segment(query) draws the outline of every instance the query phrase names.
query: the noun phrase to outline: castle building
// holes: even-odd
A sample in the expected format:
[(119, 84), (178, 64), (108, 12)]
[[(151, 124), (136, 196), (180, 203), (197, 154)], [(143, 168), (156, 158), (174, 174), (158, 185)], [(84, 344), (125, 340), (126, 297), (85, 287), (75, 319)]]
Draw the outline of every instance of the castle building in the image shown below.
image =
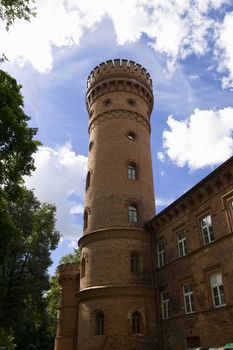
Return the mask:
[(81, 252), (81, 264), (67, 264), (59, 266), (59, 281), (61, 288), (61, 300), (58, 312), (58, 324), (54, 350), (159, 350), (166, 349), (181, 350), (190, 349), (200, 346), (222, 346), (233, 339), (233, 159), (231, 158), (161, 212), (155, 216), (153, 181), (150, 144), (150, 116), (153, 106), (152, 81), (148, 72), (140, 65), (132, 61), (116, 59), (105, 62), (94, 68), (88, 77), (86, 101), (89, 115), (89, 143), (88, 170), (86, 184), (83, 237), (78, 241)]

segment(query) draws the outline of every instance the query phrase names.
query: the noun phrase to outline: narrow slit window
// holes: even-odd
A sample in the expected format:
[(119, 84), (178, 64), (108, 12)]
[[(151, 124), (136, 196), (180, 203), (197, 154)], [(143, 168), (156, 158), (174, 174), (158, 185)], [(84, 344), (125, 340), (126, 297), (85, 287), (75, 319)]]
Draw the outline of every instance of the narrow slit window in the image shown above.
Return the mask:
[(84, 226), (83, 224), (84, 231), (88, 226), (88, 213), (86, 209), (84, 212)]
[(90, 186), (91, 179), (91, 175), (90, 170), (87, 174), (86, 181), (86, 189), (87, 191)]
[(131, 254), (131, 272), (136, 273), (138, 273), (140, 270), (140, 255), (136, 253), (132, 253), (134, 254)]
[(82, 258), (81, 267), (81, 278), (85, 277), (86, 268), (86, 264), (85, 257)]
[(95, 335), (104, 335), (104, 315), (101, 311), (97, 311), (99, 312), (96, 312), (95, 319)]
[(141, 334), (142, 332), (142, 319), (141, 314), (137, 311), (132, 314), (132, 334)]

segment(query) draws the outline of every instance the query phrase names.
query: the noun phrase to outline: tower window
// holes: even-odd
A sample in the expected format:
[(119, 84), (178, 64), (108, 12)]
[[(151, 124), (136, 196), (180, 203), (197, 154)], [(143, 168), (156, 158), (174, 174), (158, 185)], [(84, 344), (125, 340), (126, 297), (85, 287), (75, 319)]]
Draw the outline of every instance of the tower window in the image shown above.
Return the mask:
[(136, 105), (136, 101), (134, 99), (130, 98), (128, 99), (127, 100), (127, 104), (132, 107), (134, 107)]
[(84, 212), (84, 222), (83, 229), (85, 230), (88, 226), (88, 213), (86, 209)]
[(112, 100), (108, 98), (109, 99), (104, 100), (103, 105), (106, 107), (110, 106), (112, 104)]
[(136, 253), (132, 253), (134, 254), (131, 254), (131, 272), (136, 273), (138, 273), (140, 270), (140, 255)]
[(81, 278), (85, 277), (86, 264), (85, 257), (82, 258), (81, 267)]
[(96, 312), (95, 317), (95, 335), (103, 335), (104, 333), (104, 315), (101, 311), (97, 311), (99, 312)]
[(89, 153), (91, 151), (94, 145), (94, 141), (92, 140), (89, 144)]
[(137, 176), (137, 169), (136, 164), (132, 163), (131, 162), (128, 166), (128, 179), (132, 180), (136, 180)]
[(90, 186), (91, 176), (90, 170), (87, 174), (86, 181), (86, 189), (87, 191)]
[(133, 312), (132, 317), (132, 334), (138, 334), (142, 333), (142, 319), (141, 315), (138, 311), (134, 311), (136, 312)]
[(128, 132), (127, 136), (130, 141), (134, 141), (136, 137), (136, 135), (133, 131), (129, 131), (131, 132)]
[(134, 205), (129, 205), (128, 210), (128, 216), (129, 222), (136, 223), (138, 222), (138, 211), (136, 206)]

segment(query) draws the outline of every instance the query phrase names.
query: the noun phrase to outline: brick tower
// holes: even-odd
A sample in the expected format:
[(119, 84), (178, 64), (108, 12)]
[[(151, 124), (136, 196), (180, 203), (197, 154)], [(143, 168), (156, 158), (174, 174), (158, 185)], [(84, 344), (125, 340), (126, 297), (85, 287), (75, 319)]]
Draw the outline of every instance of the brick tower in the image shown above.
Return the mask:
[(63, 264), (58, 267), (58, 274), (59, 278), (58, 280), (60, 287), (60, 303), (59, 308), (57, 314), (57, 327), (55, 343), (55, 350), (76, 350), (77, 331), (78, 305), (76, 295), (79, 289), (79, 265), (75, 264), (67, 263), (68, 264)]
[(88, 77), (86, 101), (89, 115), (89, 133), (90, 137), (85, 201), (84, 222), (84, 235), (79, 241), (81, 257), (80, 290), (77, 295), (79, 306), (77, 350), (133, 350), (156, 349), (156, 311), (151, 248), (151, 237), (144, 224), (155, 215), (152, 167), (150, 145), (150, 116), (153, 105), (152, 81), (148, 72), (140, 65), (132, 61), (115, 59), (102, 63), (93, 70)]

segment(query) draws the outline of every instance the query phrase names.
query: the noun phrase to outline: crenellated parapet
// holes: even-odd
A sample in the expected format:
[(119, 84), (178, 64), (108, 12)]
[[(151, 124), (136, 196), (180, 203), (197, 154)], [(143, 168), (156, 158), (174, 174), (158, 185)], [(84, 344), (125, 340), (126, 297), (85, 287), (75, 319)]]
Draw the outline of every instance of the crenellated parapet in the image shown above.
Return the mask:
[(90, 112), (92, 103), (99, 97), (104, 94), (109, 92), (118, 91), (127, 91), (140, 96), (144, 99), (147, 104), (151, 113), (153, 106), (153, 99), (152, 80), (147, 70), (139, 64), (133, 61), (124, 59), (114, 59), (102, 63), (94, 68), (89, 75), (87, 82), (87, 86), (88, 88), (86, 98), (87, 108)]
[(60, 284), (62, 284), (65, 282), (72, 281), (76, 281), (80, 272), (80, 267), (79, 263), (65, 263), (67, 264), (62, 264), (59, 266), (58, 267), (58, 279)]

